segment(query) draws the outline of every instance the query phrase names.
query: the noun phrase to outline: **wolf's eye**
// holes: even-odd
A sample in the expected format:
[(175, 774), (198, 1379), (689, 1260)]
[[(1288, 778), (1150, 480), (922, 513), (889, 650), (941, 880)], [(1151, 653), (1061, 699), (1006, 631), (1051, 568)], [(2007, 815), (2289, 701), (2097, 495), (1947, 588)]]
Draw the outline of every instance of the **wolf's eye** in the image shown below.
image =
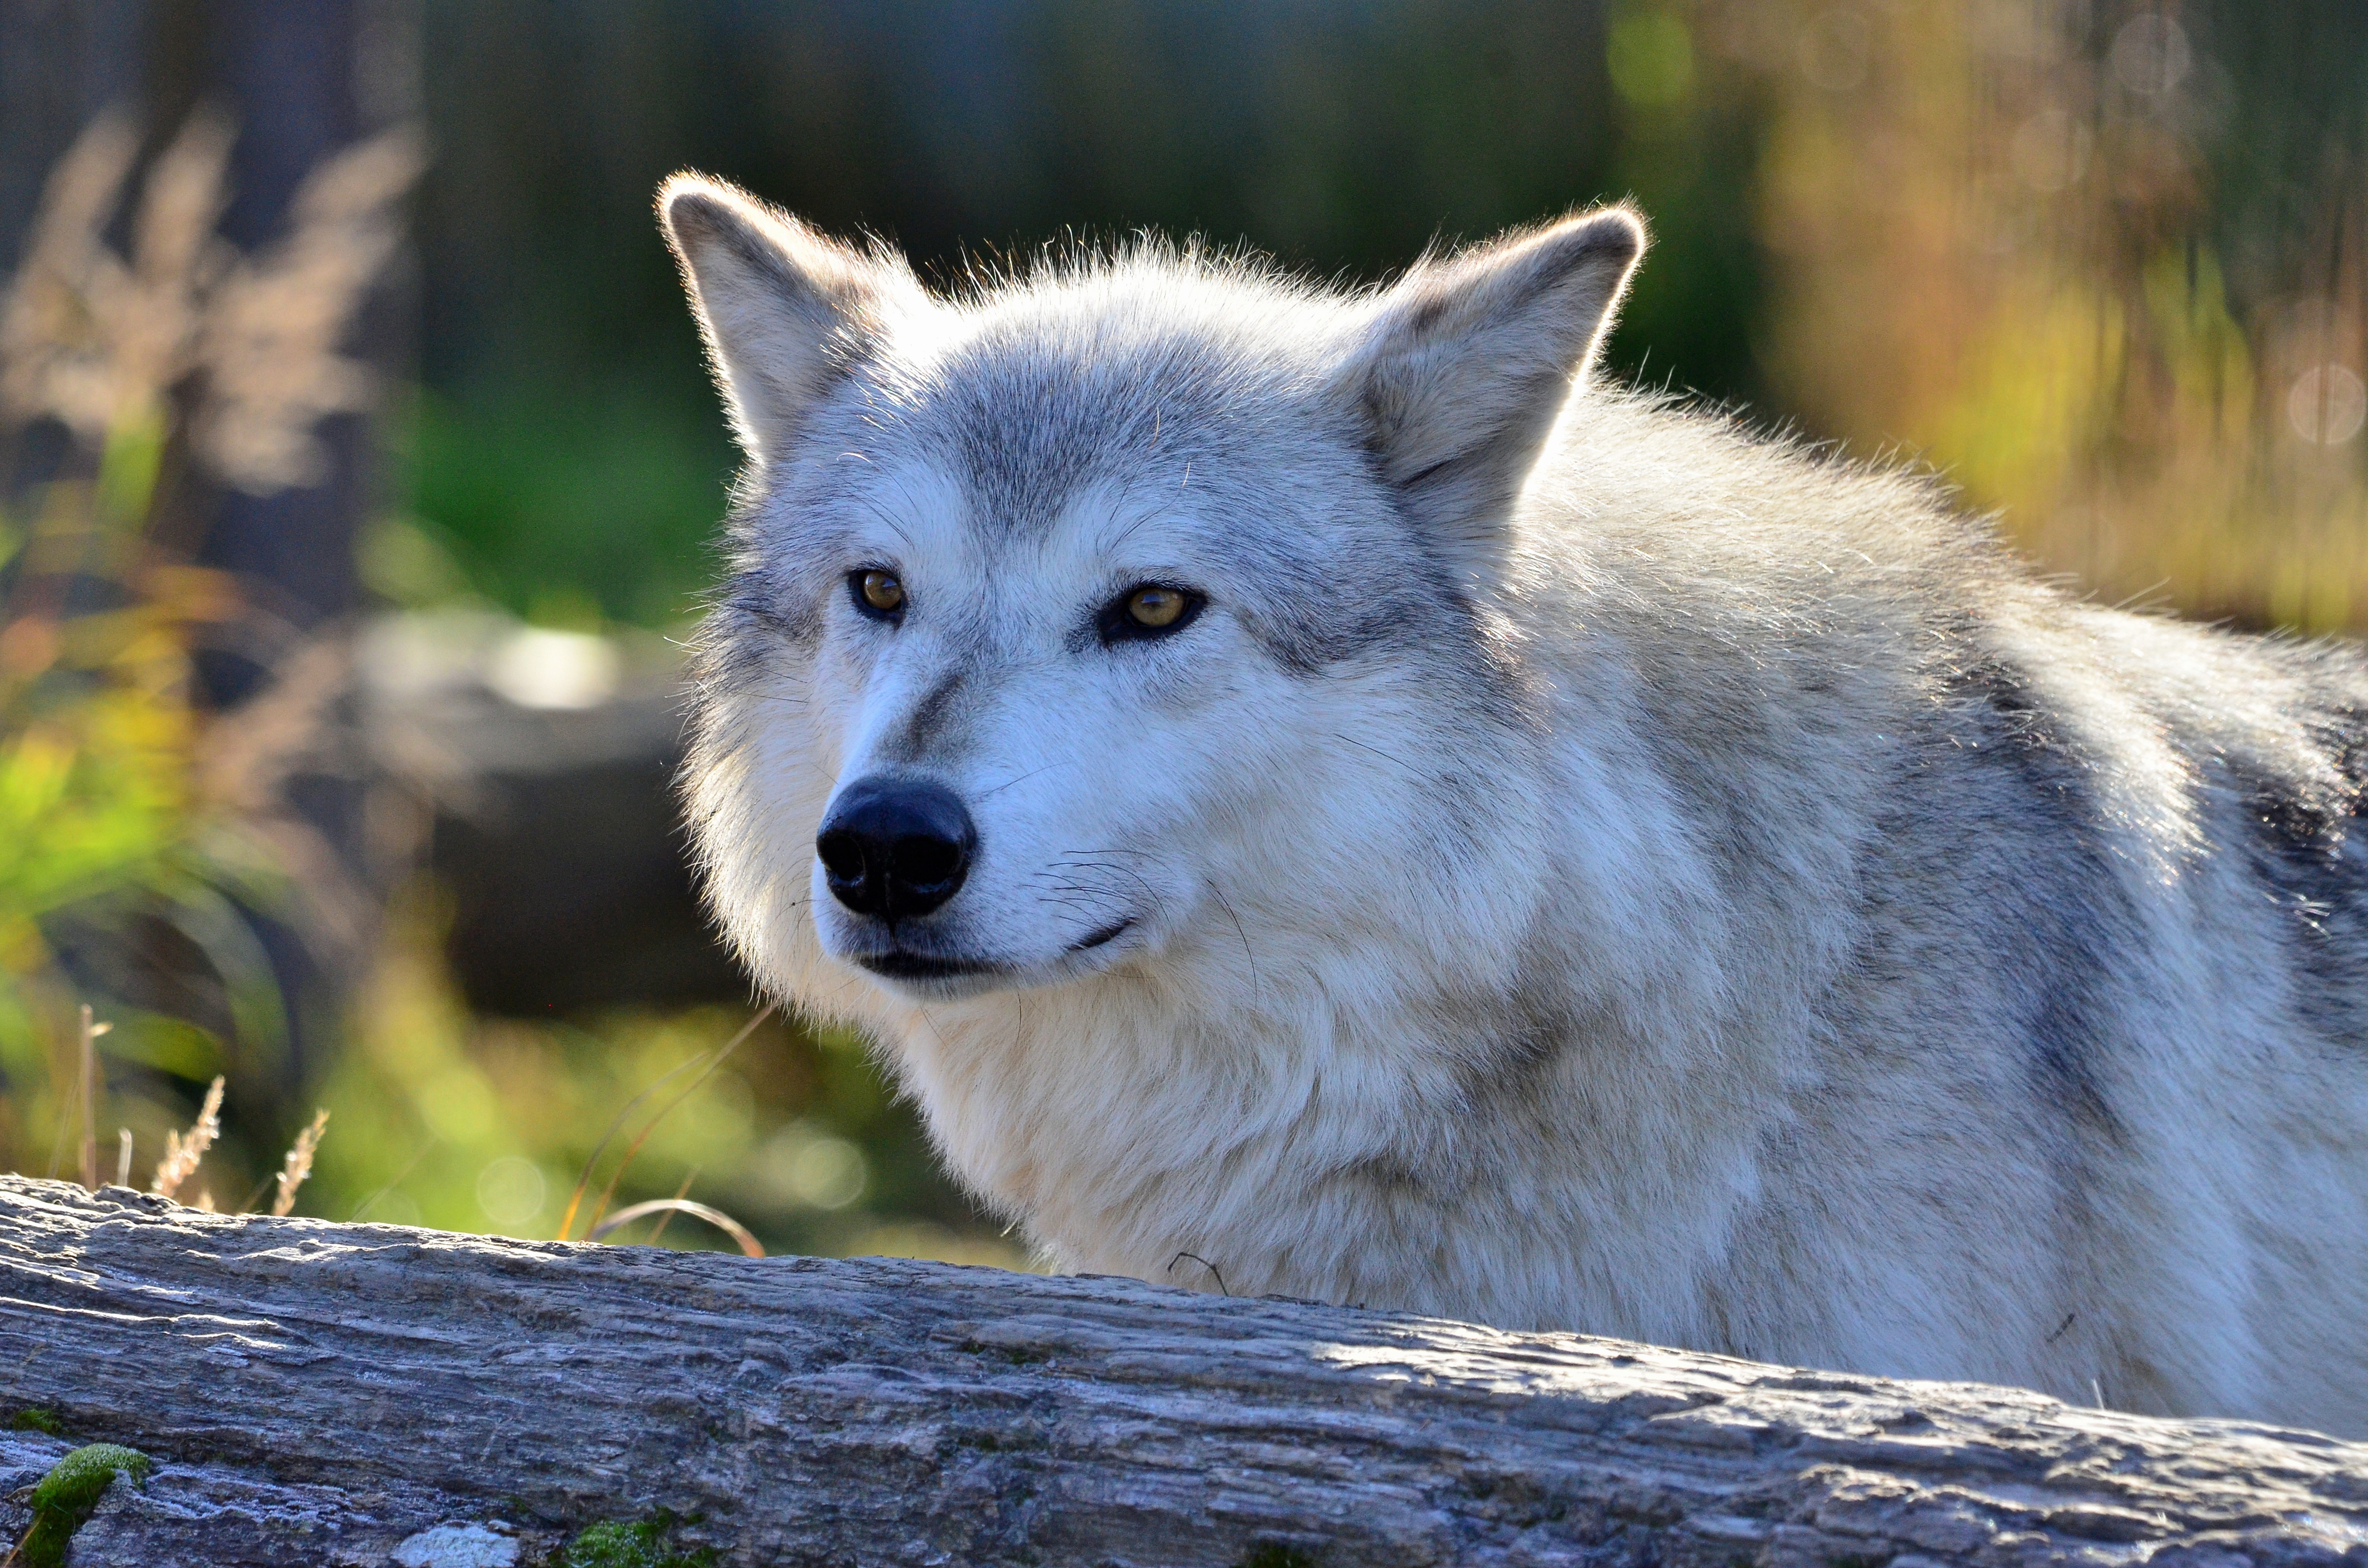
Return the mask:
[(875, 619), (889, 619), (898, 614), (905, 607), (905, 595), (900, 580), (893, 573), (874, 567), (850, 574), (849, 584), (859, 610)]
[(1144, 583), (1128, 589), (1104, 608), (1098, 619), (1103, 642), (1161, 637), (1181, 630), (1194, 619), (1206, 602), (1201, 594), (1167, 585)]
[(1134, 591), (1127, 599), (1127, 613), (1133, 622), (1146, 629), (1163, 630), (1173, 626), (1186, 612), (1186, 597), (1180, 590), (1161, 586), (1146, 586)]

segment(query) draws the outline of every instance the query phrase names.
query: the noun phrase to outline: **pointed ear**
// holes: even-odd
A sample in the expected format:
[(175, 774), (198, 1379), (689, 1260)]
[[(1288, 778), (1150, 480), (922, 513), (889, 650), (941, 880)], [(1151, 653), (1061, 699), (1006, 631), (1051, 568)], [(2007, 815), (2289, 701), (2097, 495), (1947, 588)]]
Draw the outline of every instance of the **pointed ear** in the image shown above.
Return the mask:
[(1646, 241), (1643, 220), (1629, 209), (1616, 207), (1574, 216), (1545, 228), (1509, 236), (1418, 268), (1379, 300), (1377, 312), (1352, 357), (1342, 389), (1364, 424), (1385, 478), (1398, 488), (1412, 517), (1452, 545), (1486, 548), (1498, 537), (1506, 513), (1574, 386), (1584, 376)]
[(926, 305), (926, 296), (902, 259), (856, 251), (723, 182), (684, 172), (662, 185), (657, 199), (664, 231), (681, 267), (716, 378), (744, 449), (759, 463), (778, 460), (815, 400), (852, 365), (874, 351), (896, 319)]

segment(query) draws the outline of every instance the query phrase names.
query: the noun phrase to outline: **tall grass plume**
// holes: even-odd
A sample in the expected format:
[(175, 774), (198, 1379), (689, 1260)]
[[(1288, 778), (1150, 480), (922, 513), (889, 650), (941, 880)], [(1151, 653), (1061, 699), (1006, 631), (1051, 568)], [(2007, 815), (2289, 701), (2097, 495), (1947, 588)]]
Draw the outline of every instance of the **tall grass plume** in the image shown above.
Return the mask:
[(329, 1119), (329, 1112), (325, 1108), (317, 1110), (313, 1119), (298, 1135), (284, 1157), (282, 1168), (275, 1179), (278, 1189), (271, 1209), (274, 1217), (285, 1217), (293, 1207), (297, 1192), (311, 1174), (314, 1156)]
[(221, 1134), (220, 1113), (226, 1084), (224, 1076), (217, 1075), (210, 1085), (195, 1122), (186, 1135), (177, 1131), (168, 1132), (165, 1154), (156, 1168), (150, 1191), (167, 1198), (175, 1198), (185, 1182), (195, 1173), (203, 1157)]

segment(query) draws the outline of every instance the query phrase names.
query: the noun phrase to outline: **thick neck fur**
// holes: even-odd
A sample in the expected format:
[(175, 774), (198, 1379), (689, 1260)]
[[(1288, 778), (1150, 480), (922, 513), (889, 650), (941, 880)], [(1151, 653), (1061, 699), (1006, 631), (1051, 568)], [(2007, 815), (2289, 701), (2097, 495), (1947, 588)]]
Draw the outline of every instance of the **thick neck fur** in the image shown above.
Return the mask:
[[(1477, 552), (1406, 567), (1459, 585), (1444, 619), (1338, 655), (1274, 633), (1228, 676), (1265, 707), (1193, 717), (1200, 809), (1169, 811), (1157, 936), (1081, 978), (926, 1003), (825, 953), (813, 910), (816, 829), (855, 745), (813, 615), (765, 597), (772, 559), (802, 550), (785, 470), (757, 474), (741, 535), (747, 582), (713, 622), (688, 791), (713, 905), (753, 971), (807, 1014), (867, 1030), (961, 1177), (1062, 1267), (1247, 1293), (1269, 1292), (1599, 1333), (1889, 1374), (2006, 1380), (2160, 1414), (2270, 1414), (2349, 1431), (2368, 1424), (2368, 1366), (2348, 1316), (2308, 1304), (2358, 1300), (2368, 1205), (2368, 892), (2354, 733), (2368, 691), (2359, 660), (2093, 608), (2040, 583), (1921, 482), (1806, 455), (1655, 400), (1588, 386), (1574, 394), (1503, 528)], [(1340, 306), (1261, 294), (1257, 340), (1304, 305), (1333, 334)], [(1171, 452), (1138, 465), (1176, 496), (1209, 472)], [(1229, 749), (1254, 728), (1255, 767)], [(1317, 464), (1305, 493), (1339, 488)]]
[[(1671, 460), (1714, 472), (1735, 439), (1714, 426), (1600, 394), (1575, 408), (1521, 514), (1524, 547), (1486, 614), (1505, 677), (1523, 689), (1485, 758), (1436, 752), (1410, 763), (1337, 750), (1375, 791), (1484, 792), (1461, 813), (1366, 810), (1318, 901), (1214, 865), (1221, 916), (1156, 955), (1072, 984), (936, 1005), (915, 1004), (821, 955), (803, 917), (733, 922), (772, 941), (749, 956), (801, 1003), (873, 1029), (955, 1170), (1064, 1267), (1538, 1324), (1571, 1324), (1670, 1341), (1706, 1337), (1701, 1276), (1715, 1268), (1792, 1085), (1808, 1073), (1804, 996), (1839, 957), (1819, 912), (1848, 897), (1852, 837), (1847, 779), (1820, 778), (1808, 758), (1763, 756), (1767, 777), (1723, 783), (1644, 737), (1671, 730), (1663, 704), (1731, 704), (1736, 687), (1781, 678), (1804, 639), (1834, 640), (1804, 607), (1748, 600), (1719, 580), (1716, 552), (1686, 545), (1752, 499), (1715, 484), (1692, 489), (1686, 516), (1649, 510), (1668, 489), (1626, 475)], [(1772, 789), (1828, 820), (1810, 858), (1736, 867), (1721, 824)], [(1668, 692), (1623, 630), (1679, 615), (1694, 619), (1698, 692)], [(803, 864), (794, 879), (716, 869), (724, 907), (763, 888), (803, 899)], [(1897, 489), (1896, 481), (1843, 478), (1761, 453), (1802, 485)], [(1834, 540), (1839, 570), (1867, 575), (1866, 557)], [(1430, 831), (1376, 844), (1418, 818)], [(1542, 617), (1578, 638), (1535, 636)], [(1736, 798), (1706, 813), (1703, 789)]]

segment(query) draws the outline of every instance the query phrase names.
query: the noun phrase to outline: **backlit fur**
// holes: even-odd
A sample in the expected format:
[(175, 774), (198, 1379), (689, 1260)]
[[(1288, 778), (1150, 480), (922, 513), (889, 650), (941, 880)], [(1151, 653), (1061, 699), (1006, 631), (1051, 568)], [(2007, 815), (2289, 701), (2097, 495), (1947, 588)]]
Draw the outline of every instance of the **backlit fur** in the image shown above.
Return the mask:
[[(1634, 221), (1599, 214), (1424, 266), (1395, 290), (1334, 293), (1245, 263), (1146, 244), (931, 298), (893, 256), (839, 247), (730, 189), (686, 176), (663, 198), (752, 460), (731, 520), (732, 575), (706, 630), (689, 801), (713, 909), (754, 973), (809, 1016), (868, 1030), (960, 1178), (1065, 1268), (1605, 1334), (1826, 1368), (2016, 1383), (2147, 1413), (2242, 1415), (2368, 1434), (2368, 856), (2360, 835), (2368, 672), (2355, 649), (2253, 638), (2097, 608), (2040, 580), (1922, 478), (1842, 463), (1589, 377), (1584, 368), (1634, 255)], [(969, 881), (939, 915), (886, 937), (831, 900), (814, 841), (836, 790), (879, 772), (940, 781), (968, 803), (981, 843)], [(1189, 584), (1209, 608), (1172, 639), (1103, 646), (1089, 631), (1095, 608), (1144, 579)], [(1001, 965), (983, 977), (892, 983), (850, 961), (892, 940)], [(857, 615), (845, 579), (875, 564), (899, 573), (910, 597), (900, 626)]]

